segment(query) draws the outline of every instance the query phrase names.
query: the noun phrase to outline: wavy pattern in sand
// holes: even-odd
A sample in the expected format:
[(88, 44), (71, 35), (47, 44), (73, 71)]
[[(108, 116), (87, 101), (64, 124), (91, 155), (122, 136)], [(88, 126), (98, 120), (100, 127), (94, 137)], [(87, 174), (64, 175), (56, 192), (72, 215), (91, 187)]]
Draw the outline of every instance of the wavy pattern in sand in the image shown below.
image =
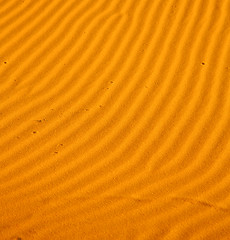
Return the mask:
[(50, 239), (86, 240), (110, 239), (119, 240), (186, 239), (197, 240), (230, 239), (230, 180), (229, 176), (230, 134), (230, 1), (207, 0), (199, 1), (170, 0), (142, 1), (126, 0), (98, 1), (86, 0), (52, 1), (10, 0), (0, 2), (0, 172), (0, 239), (11, 240)]

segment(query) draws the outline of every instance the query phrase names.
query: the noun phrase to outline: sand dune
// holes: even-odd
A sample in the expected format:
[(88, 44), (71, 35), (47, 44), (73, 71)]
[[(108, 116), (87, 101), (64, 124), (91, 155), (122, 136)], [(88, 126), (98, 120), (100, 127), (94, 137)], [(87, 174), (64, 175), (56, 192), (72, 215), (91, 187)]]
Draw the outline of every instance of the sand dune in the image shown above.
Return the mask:
[(192, 1), (178, 0), (150, 0), (136, 1), (132, 0), (64, 1), (0, 0), (0, 194), (0, 240), (54, 239), (81, 240), (145, 240), (162, 239), (173, 240), (186, 239), (197, 240), (230, 239), (230, 158), (230, 0), (196, 0)]

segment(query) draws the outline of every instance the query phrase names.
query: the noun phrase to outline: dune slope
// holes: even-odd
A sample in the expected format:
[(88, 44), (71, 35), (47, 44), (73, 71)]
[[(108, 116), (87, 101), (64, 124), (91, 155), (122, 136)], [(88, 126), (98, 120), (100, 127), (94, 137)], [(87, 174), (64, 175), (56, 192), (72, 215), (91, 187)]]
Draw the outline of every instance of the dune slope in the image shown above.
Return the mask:
[(179, 240), (186, 239), (197, 240), (230, 239), (230, 96), (230, 0), (167, 0), (124, 0), (99, 1), (85, 0), (52, 1), (12, 0), (6, 1), (0, 0), (0, 228), (0, 240), (54, 239), (81, 240), (151, 240), (156, 239)]

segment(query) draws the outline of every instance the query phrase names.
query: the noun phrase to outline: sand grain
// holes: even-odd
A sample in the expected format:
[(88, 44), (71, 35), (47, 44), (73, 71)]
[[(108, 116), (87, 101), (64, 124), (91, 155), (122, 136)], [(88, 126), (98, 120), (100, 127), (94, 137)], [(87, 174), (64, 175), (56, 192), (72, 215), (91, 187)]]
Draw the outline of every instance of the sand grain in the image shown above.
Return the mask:
[(136, 1), (132, 0), (64, 1), (0, 0), (0, 213), (0, 240), (54, 239), (83, 240), (121, 240), (186, 239), (197, 240), (230, 239), (230, 180), (229, 176), (230, 134), (230, 19), (230, 0), (196, 0), (192, 1), (178, 0), (150, 0)]

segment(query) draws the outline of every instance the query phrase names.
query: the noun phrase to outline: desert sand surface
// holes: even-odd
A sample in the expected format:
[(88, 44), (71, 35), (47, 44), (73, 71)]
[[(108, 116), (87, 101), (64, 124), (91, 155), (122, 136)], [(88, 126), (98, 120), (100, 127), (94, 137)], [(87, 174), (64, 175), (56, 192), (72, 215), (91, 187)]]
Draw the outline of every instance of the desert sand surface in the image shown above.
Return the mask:
[(230, 239), (230, 0), (83, 0), (52, 1), (44, 0), (0, 0), (0, 240), (199, 240)]

